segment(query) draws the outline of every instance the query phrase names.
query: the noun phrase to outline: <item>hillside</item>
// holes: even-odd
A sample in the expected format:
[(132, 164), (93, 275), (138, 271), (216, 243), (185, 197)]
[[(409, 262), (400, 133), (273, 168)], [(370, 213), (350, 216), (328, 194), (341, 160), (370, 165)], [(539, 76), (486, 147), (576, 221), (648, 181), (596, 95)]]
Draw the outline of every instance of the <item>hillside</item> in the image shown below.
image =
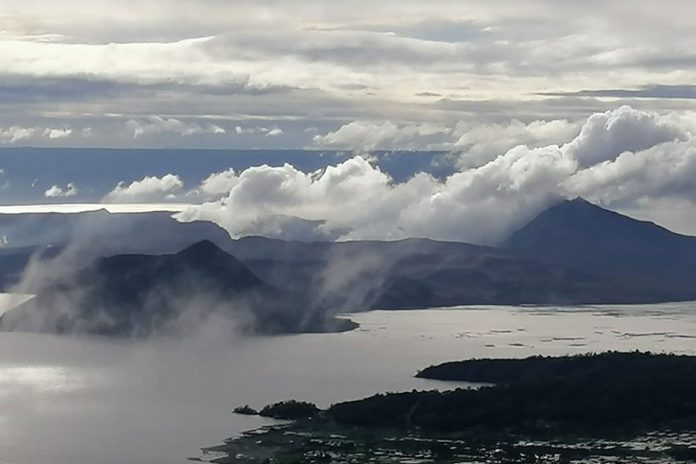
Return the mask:
[(543, 212), (526, 226), (516, 231), (502, 246), (527, 258), (560, 264), (566, 267), (613, 280), (615, 284), (638, 288), (649, 289), (666, 300), (696, 298), (696, 243), (696, 238), (677, 234), (650, 222), (639, 221), (604, 209), (580, 198), (563, 202)]
[(36, 298), (5, 314), (0, 320), (0, 329), (12, 331), (46, 331), (62, 333), (84, 333), (123, 336), (146, 336), (183, 330), (214, 317), (226, 317), (246, 332), (275, 333), (342, 330), (351, 327), (349, 323), (334, 319), (322, 312), (314, 312), (298, 294), (279, 289), (265, 282), (235, 258), (208, 241), (202, 241), (175, 254), (165, 255), (120, 255), (99, 259), (86, 268), (72, 274), (58, 278), (45, 287)]
[(455, 242), (442, 242), (424, 239), (409, 239), (391, 242), (365, 241), (331, 243), (327, 242), (289, 242), (259, 237), (247, 237), (229, 242), (227, 247), (257, 274), (269, 282), (298, 291), (310, 291), (318, 300), (318, 304), (334, 307), (341, 311), (352, 311), (372, 309), (404, 309), (473, 304), (560, 304), (637, 303), (669, 300), (671, 296), (648, 287), (643, 288), (621, 282), (611, 282), (601, 276), (557, 262), (520, 254), (513, 250), (480, 246)]
[[(352, 312), (373, 309), (406, 309), (481, 304), (519, 305), (632, 304), (696, 299), (696, 238), (676, 234), (654, 224), (635, 220), (578, 199), (554, 205), (516, 232), (499, 248), (415, 238), (394, 241), (306, 242), (254, 237), (233, 240), (216, 224), (201, 222), (180, 224), (164, 213), (127, 214), (89, 213), (82, 215), (31, 215), (11, 218), (0, 216), (0, 225), (13, 233), (10, 242), (21, 239), (34, 245), (21, 248), (9, 246), (0, 250), (0, 289), (11, 289), (34, 252), (49, 260), (66, 252), (69, 272), (88, 267), (99, 256), (172, 253), (201, 240), (209, 240), (234, 256), (256, 276), (271, 286), (298, 295), (315, 311)], [(23, 293), (43, 292), (43, 280), (24, 281)], [(48, 238), (67, 241), (47, 248)]]

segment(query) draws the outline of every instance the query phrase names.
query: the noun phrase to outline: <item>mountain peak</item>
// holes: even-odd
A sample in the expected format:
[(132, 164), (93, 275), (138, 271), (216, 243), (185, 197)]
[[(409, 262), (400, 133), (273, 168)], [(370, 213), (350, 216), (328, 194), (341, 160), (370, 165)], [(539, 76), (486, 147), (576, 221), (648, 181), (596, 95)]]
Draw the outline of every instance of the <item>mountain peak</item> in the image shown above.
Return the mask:
[(693, 279), (696, 262), (696, 238), (679, 235), (653, 223), (638, 220), (603, 208), (580, 198), (563, 202), (544, 211), (529, 223), (511, 235), (505, 243), (507, 248), (541, 259), (557, 262), (586, 272), (627, 279), (633, 283), (651, 284), (656, 282), (671, 284), (683, 280)]
[(557, 204), (549, 208), (547, 211), (557, 210), (566, 211), (591, 211), (607, 213), (614, 214), (618, 214), (614, 212), (603, 208), (602, 207), (591, 202), (582, 197), (577, 197), (573, 199), (568, 199)]
[(526, 248), (533, 244), (532, 248), (556, 239), (563, 241), (568, 240), (563, 246), (571, 246), (591, 245), (607, 240), (617, 243), (624, 241), (642, 241), (651, 238), (658, 238), (677, 239), (681, 236), (650, 222), (641, 221), (601, 207), (588, 201), (581, 197), (563, 201), (542, 212), (526, 225), (511, 235), (507, 241), (506, 245), (513, 248)]
[(223, 256), (232, 257), (227, 253), (218, 246), (218, 245), (211, 241), (206, 239), (195, 243), (177, 253), (178, 256), (186, 257), (209, 258)]
[(576, 205), (587, 205), (596, 207), (597, 206), (593, 204), (584, 198), (579, 196), (573, 199), (569, 199), (565, 201), (565, 204)]

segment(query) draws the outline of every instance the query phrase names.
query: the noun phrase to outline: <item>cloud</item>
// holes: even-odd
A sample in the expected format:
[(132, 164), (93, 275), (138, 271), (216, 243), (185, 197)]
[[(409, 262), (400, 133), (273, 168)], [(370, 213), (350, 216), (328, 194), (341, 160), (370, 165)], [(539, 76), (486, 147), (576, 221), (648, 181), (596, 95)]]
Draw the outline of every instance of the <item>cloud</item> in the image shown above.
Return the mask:
[(219, 197), (228, 193), (234, 188), (238, 180), (238, 176), (234, 169), (229, 169), (222, 172), (212, 174), (202, 181), (199, 190), (203, 194), (208, 197)]
[(13, 144), (20, 141), (28, 139), (33, 136), (36, 130), (34, 128), (30, 128), (17, 126), (13, 126), (5, 129), (0, 128), (0, 142), (5, 143)]
[(73, 133), (71, 129), (49, 128), (44, 130), (43, 135), (51, 139), (58, 139), (68, 137)]
[(453, 129), (453, 136), (458, 137), (449, 149), (460, 153), (459, 163), (461, 167), (475, 167), (483, 165), (516, 146), (523, 145), (533, 148), (560, 144), (574, 137), (579, 132), (579, 125), (565, 120), (554, 120), (550, 121), (538, 120), (526, 124), (518, 120), (514, 119), (507, 123), (493, 123), (489, 124), (481, 123), (461, 122)]
[(696, 140), (690, 140), (686, 142), (671, 142), (637, 152), (625, 151), (616, 158), (577, 172), (567, 183), (569, 190), (606, 204), (639, 202), (648, 199), (656, 199), (668, 197), (688, 199), (692, 200), (696, 199), (696, 186), (693, 180), (696, 175)]
[[(229, 170), (209, 176), (198, 189), (213, 200), (189, 208), (177, 216), (182, 221), (201, 219), (217, 222), (235, 236), (259, 233), (280, 236), (285, 232), (273, 222), (278, 216), (301, 218), (313, 224), (315, 233), (341, 240), (356, 239), (396, 239), (416, 236), (494, 245), (555, 201), (580, 195), (609, 206), (628, 208), (646, 200), (670, 197), (693, 200), (696, 196), (693, 179), (696, 174), (696, 143), (693, 139), (696, 117), (690, 113), (660, 115), (622, 106), (612, 112), (593, 114), (582, 125), (565, 121), (538, 121), (526, 124), (514, 120), (508, 124), (477, 127), (458, 125), (455, 131), (443, 131), (467, 153), (481, 153), (480, 162), (460, 165), (460, 171), (440, 180), (422, 172), (398, 184), (365, 157), (359, 156), (317, 172), (303, 172), (289, 164), (279, 167), (259, 166), (240, 171)], [(332, 133), (351, 134), (347, 141), (364, 134), (380, 135), (367, 139), (370, 146), (384, 134), (415, 134), (418, 128), (393, 125), (356, 125), (348, 131)], [(493, 156), (497, 147), (502, 152)]]
[(54, 185), (44, 192), (44, 196), (50, 198), (71, 197), (77, 195), (79, 191), (78, 187), (73, 183), (68, 183), (64, 188), (58, 185)]
[(661, 119), (656, 114), (638, 111), (628, 106), (623, 106), (615, 110), (591, 115), (584, 125), (579, 135), (565, 147), (565, 150), (583, 166), (590, 166), (599, 162), (613, 159), (622, 152), (644, 150), (665, 142), (676, 140), (685, 140), (687, 136), (683, 129)]
[(564, 120), (537, 120), (526, 123), (513, 119), (507, 122), (489, 123), (477, 121), (461, 121), (451, 126), (424, 123), (416, 124), (399, 124), (387, 121), (381, 122), (354, 121), (343, 125), (336, 130), (323, 135), (316, 135), (310, 147), (346, 150), (362, 153), (378, 150), (427, 150), (450, 151), (458, 154), (460, 168), (482, 166), (517, 145), (525, 145), (532, 148), (545, 146), (551, 144), (561, 144), (575, 137), (580, 130), (581, 124)]
[(478, 170), (471, 170), (456, 174), (441, 182), (425, 174), (420, 174), (401, 184), (394, 184), (389, 176), (359, 156), (320, 172), (304, 173), (289, 165), (278, 167), (262, 166), (245, 170), (238, 174), (228, 173), (230, 190), (227, 196), (220, 200), (189, 208), (177, 217), (181, 220), (205, 219), (220, 223), (234, 236), (250, 234), (264, 228), (267, 221), (279, 215), (293, 216), (318, 221), (317, 230), (338, 239), (396, 239), (412, 236), (421, 236), (441, 239), (491, 243), (502, 238), (504, 232), (517, 225), (532, 212), (547, 205), (553, 200), (555, 186), (574, 170), (574, 162), (568, 159), (557, 149), (514, 150)]
[[(139, 145), (163, 146), (170, 134), (196, 135), (196, 144), (218, 144), (230, 141), (256, 147), (301, 147), (312, 143), (312, 135), (302, 131), (317, 126), (323, 134), (351, 121), (394, 124), (399, 128), (429, 124), (451, 128), (458, 119), (504, 125), (512, 116), (526, 124), (535, 120), (572, 119), (616, 106), (615, 98), (646, 109), (673, 111), (686, 108), (693, 96), (695, 27), (689, 6), (681, 0), (667, 0), (666, 6), (643, 0), (598, 5), (579, 2), (559, 4), (545, 0), (468, 1), (462, 4), (448, 0), (371, 3), (359, 0), (350, 7), (331, 0), (322, 8), (308, 8), (307, 0), (242, 2), (193, 1), (151, 0), (143, 13), (135, 16), (130, 5), (98, 0), (94, 10), (73, 16), (76, 0), (67, 0), (69, 7), (57, 8), (47, 0), (37, 0), (31, 10), (14, 0), (3, 10), (4, 28), (0, 37), (0, 50), (5, 70), (0, 75), (0, 124), (7, 126), (66, 128), (74, 120), (95, 129), (90, 145), (132, 146), (135, 134)], [(227, 130), (248, 125), (282, 129), (282, 136), (268, 138), (265, 133), (247, 133), (243, 140), (225, 137), (212, 126)], [(117, 132), (109, 125), (133, 120), (132, 127)], [(540, 10), (548, 21), (536, 21)], [(282, 124), (294, 120), (294, 131)], [(389, 146), (390, 138), (376, 141)], [(66, 143), (50, 138), (45, 143)]]
[(168, 174), (161, 177), (149, 176), (137, 181), (127, 184), (122, 181), (109, 193), (103, 198), (103, 202), (108, 203), (137, 203), (154, 202), (173, 199), (175, 195), (183, 189), (183, 181), (176, 175)]
[(283, 130), (277, 127), (273, 128), (263, 127), (244, 127), (237, 125), (239, 126), (235, 126), (235, 133), (238, 135), (247, 135), (260, 134), (266, 137), (276, 137), (280, 136), (284, 134)]
[(398, 124), (388, 121), (381, 122), (361, 121), (354, 121), (340, 127), (337, 130), (324, 135), (315, 135), (312, 145), (319, 148), (325, 148), (361, 151), (387, 150), (398, 149), (402, 150), (417, 149), (427, 149), (429, 140), (433, 142), (439, 142), (442, 135), (446, 135), (452, 132), (450, 128), (432, 124)]
[[(73, 129), (66, 127), (61, 128), (55, 127), (25, 127), (16, 125), (5, 128), (0, 127), (0, 143), (5, 144), (15, 144), (20, 142), (48, 140), (52, 141), (60, 139), (65, 139), (73, 134)], [(82, 137), (85, 134), (81, 133)]]
[(133, 138), (155, 134), (163, 134), (172, 133), (184, 136), (188, 136), (210, 134), (223, 134), (227, 131), (218, 125), (210, 124), (186, 123), (180, 120), (172, 118), (165, 118), (157, 116), (152, 116), (144, 120), (138, 120), (130, 119), (126, 124), (133, 134)]

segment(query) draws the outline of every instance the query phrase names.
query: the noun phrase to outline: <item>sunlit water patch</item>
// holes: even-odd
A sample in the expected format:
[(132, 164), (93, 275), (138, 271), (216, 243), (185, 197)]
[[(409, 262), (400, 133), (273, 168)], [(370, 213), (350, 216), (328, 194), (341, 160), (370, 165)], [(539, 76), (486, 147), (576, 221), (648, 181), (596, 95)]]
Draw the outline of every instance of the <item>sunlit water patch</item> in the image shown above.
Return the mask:
[(0, 316), (6, 312), (18, 306), (32, 298), (34, 296), (29, 294), (9, 293), (0, 293)]

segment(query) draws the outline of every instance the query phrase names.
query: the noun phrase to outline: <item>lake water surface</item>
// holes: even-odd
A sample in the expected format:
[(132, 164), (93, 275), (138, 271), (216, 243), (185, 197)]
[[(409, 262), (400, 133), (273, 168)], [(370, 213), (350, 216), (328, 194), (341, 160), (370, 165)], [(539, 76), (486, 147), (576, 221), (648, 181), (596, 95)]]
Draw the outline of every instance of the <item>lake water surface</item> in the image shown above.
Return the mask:
[(182, 464), (201, 447), (221, 442), (225, 438), (266, 423), (261, 419), (232, 415), (233, 407), (247, 403), (257, 407), (276, 401), (293, 398), (315, 402), (322, 406), (386, 391), (453, 387), (448, 384), (412, 378), (417, 370), (434, 363), (476, 357), (520, 357), (538, 353), (554, 355), (609, 350), (646, 350), (696, 354), (696, 303), (560, 308), (473, 307), (416, 311), (378, 311), (351, 315), (362, 327), (350, 333), (250, 338), (222, 336), (214, 327), (204, 330), (197, 336), (188, 339), (129, 342), (28, 334), (0, 334), (0, 463), (19, 464)]

